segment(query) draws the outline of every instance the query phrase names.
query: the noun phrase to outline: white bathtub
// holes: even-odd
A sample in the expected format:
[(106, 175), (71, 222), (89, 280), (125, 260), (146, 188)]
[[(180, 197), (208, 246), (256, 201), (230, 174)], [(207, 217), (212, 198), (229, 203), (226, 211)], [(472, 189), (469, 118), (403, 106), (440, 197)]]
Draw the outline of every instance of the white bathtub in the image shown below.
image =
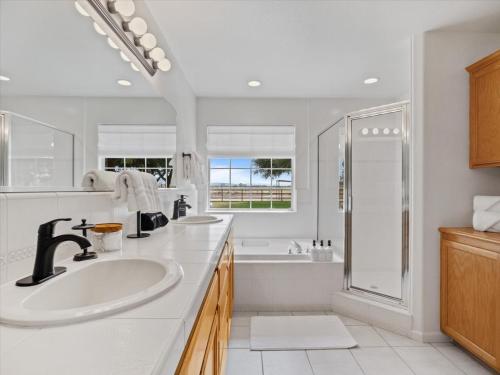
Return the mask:
[(312, 240), (302, 239), (294, 239), (302, 246), (304, 253), (300, 254), (289, 254), (288, 249), (292, 239), (235, 239), (235, 310), (246, 311), (314, 311), (331, 309), (332, 294), (342, 289), (343, 277), (343, 260), (336, 255), (333, 262), (313, 262), (306, 251), (312, 244)]
[[(271, 262), (312, 262), (310, 254), (308, 250), (312, 247), (312, 240), (302, 239), (294, 240), (302, 247), (303, 252), (299, 254), (294, 250), (291, 254), (289, 250), (292, 239), (235, 239), (235, 262), (250, 262), (254, 263)], [(333, 263), (344, 262), (341, 258), (336, 255), (334, 255)]]

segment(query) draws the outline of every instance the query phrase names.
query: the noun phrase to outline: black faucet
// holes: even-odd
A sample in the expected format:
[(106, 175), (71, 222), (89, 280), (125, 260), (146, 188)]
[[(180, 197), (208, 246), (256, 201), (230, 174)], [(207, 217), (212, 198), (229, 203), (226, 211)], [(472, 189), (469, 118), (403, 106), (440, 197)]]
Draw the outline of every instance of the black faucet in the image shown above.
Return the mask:
[(72, 234), (65, 234), (54, 237), (54, 232), (55, 224), (60, 221), (71, 221), (71, 218), (64, 218), (50, 221), (39, 226), (38, 234), (37, 249), (35, 260), (34, 269), (32, 275), (19, 280), (16, 283), (17, 286), (28, 286), (37, 285), (46, 281), (66, 271), (66, 267), (54, 267), (54, 256), (56, 248), (62, 243), (68, 241), (72, 241), (77, 243), (81, 249), (86, 249), (91, 246), (91, 243), (84, 237)]
[(180, 217), (186, 216), (186, 208), (191, 209), (192, 207), (188, 204), (187, 203), (184, 198), (188, 196), (186, 195), (180, 195), (180, 199), (175, 200), (174, 203), (173, 217), (171, 218), (174, 220), (178, 219)]

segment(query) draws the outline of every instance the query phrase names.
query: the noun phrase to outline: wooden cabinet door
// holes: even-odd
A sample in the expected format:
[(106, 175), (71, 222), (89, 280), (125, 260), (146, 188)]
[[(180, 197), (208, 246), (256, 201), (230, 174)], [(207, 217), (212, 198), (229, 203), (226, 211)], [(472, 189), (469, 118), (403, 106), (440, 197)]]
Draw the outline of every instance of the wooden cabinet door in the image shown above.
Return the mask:
[(441, 327), (443, 331), (451, 336), (459, 343), (494, 367), (499, 368), (498, 356), (500, 352), (500, 341), (498, 337), (500, 333), (498, 316), (500, 289), (500, 255), (493, 252), (451, 241), (443, 240), (441, 244)]
[(206, 350), (201, 375), (219, 375), (219, 369), (218, 346), (218, 319), (216, 318), (213, 323)]
[(470, 74), (470, 103), (469, 107), (470, 115), (470, 168), (494, 166), (500, 166), (500, 50), (481, 60), (467, 68)]

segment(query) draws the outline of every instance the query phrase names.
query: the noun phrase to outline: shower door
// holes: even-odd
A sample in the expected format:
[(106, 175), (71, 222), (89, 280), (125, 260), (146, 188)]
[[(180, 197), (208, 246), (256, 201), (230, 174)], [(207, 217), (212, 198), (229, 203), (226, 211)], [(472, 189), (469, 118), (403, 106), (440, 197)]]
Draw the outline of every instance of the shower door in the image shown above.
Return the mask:
[(346, 239), (346, 289), (403, 305), (407, 305), (408, 255), (408, 190), (409, 182), (407, 102), (403, 102), (352, 113), (346, 116), (346, 196), (347, 200), (345, 229)]

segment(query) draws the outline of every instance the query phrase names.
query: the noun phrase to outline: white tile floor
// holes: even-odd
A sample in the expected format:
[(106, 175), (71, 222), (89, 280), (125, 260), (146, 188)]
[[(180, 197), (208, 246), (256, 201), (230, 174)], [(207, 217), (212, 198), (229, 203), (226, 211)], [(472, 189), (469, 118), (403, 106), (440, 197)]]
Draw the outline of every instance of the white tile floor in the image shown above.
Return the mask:
[[(254, 315), (291, 315), (288, 313), (234, 312), (231, 336), (228, 347), (228, 363), (226, 375), (493, 375), (497, 373), (488, 369), (453, 343), (423, 344), (393, 333), (350, 318), (338, 315), (358, 342), (359, 347), (353, 349), (331, 350), (269, 351), (249, 351), (249, 333), (250, 317)], [(306, 312), (294, 312), (293, 315), (306, 315)], [(335, 314), (330, 311), (318, 314)]]

